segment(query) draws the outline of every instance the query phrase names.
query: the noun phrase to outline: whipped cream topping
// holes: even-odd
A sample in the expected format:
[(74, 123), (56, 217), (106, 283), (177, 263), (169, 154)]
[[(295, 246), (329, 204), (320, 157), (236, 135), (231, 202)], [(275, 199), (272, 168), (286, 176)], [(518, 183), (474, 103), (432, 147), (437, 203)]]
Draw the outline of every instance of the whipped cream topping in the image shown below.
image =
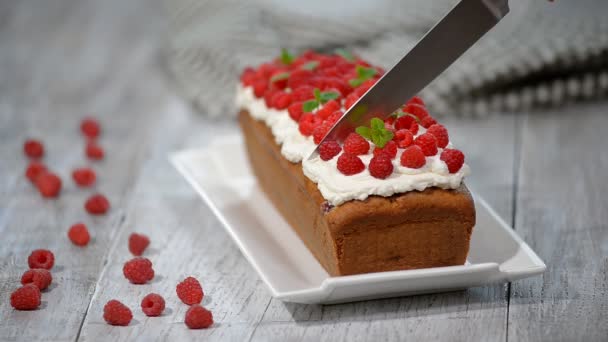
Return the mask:
[[(312, 137), (305, 137), (299, 132), (297, 123), (289, 117), (287, 110), (279, 110), (268, 108), (262, 98), (256, 98), (251, 87), (244, 87), (240, 83), (237, 87), (236, 103), (239, 108), (247, 110), (256, 120), (263, 121), (271, 130), (277, 143), (281, 145), (281, 153), (289, 161), (295, 163), (302, 162), (304, 174), (312, 181), (316, 183), (323, 197), (331, 204), (335, 206), (351, 200), (363, 200), (372, 195), (385, 196), (416, 190), (422, 191), (430, 187), (437, 187), (445, 189), (454, 189), (459, 187), (464, 177), (470, 173), (470, 168), (465, 163), (458, 172), (451, 174), (448, 170), (447, 165), (440, 159), (441, 147), (435, 156), (426, 157), (426, 165), (419, 169), (403, 167), (400, 163), (401, 148), (396, 157), (392, 160), (394, 168), (393, 173), (385, 179), (379, 179), (372, 176), (367, 168), (363, 172), (348, 176), (341, 173), (337, 168), (337, 160), (339, 155), (328, 161), (324, 161), (318, 156), (311, 159), (306, 159), (316, 147)], [(370, 154), (359, 156), (366, 166), (372, 158), (373, 145), (370, 141)], [(417, 136), (426, 132), (421, 126)], [(447, 147), (452, 147), (450, 142)]]

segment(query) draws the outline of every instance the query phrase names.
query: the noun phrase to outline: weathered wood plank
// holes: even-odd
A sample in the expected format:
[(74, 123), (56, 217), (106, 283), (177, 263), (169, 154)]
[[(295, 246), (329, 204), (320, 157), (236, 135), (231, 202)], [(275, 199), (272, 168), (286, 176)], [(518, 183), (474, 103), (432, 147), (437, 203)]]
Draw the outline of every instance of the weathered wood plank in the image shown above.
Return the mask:
[(608, 217), (608, 151), (606, 103), (599, 103), (579, 107), (575, 112), (571, 109), (558, 110), (528, 117), (523, 132), (522, 160), (517, 200), (516, 230), (547, 263), (547, 270), (543, 276), (513, 283), (509, 315), (509, 339), (516, 340), (606, 341), (608, 337)]

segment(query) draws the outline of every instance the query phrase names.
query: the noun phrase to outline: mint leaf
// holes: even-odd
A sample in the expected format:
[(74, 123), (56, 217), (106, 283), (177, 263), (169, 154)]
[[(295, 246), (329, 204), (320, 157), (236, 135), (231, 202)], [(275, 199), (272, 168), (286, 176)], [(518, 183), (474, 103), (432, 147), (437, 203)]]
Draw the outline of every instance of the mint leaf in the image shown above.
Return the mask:
[(373, 68), (367, 68), (357, 64), (356, 68), (356, 72), (358, 76), (358, 78), (363, 80), (364, 81), (365, 81), (372, 78), (377, 74), (377, 70)]
[(353, 88), (355, 88), (361, 85), (364, 82), (361, 79), (357, 78), (353, 79), (351, 79), (348, 81), (349, 85)]
[(311, 112), (319, 106), (319, 101), (315, 100), (309, 100), (303, 103), (303, 112)]
[(384, 128), (385, 127), (384, 124), (383, 120), (382, 120), (378, 118), (372, 118), (370, 124), (372, 129), (376, 130), (380, 130)]
[(358, 126), (355, 131), (360, 135), (365, 138), (369, 140), (373, 139), (372, 138), (371, 133), (371, 129), (368, 127), (362, 126)]
[(321, 102), (321, 91), (317, 88), (316, 87), (313, 91), (314, 98), (315, 98), (317, 102)]
[(347, 61), (354, 62), (356, 61), (356, 59), (353, 54), (349, 51), (345, 49), (341, 48), (337, 49), (336, 49), (335, 53), (340, 56), (347, 60)]
[(328, 92), (324, 92), (320, 93), (320, 97), (319, 95), (320, 101), (321, 103), (325, 103), (331, 100), (335, 99), (339, 97), (339, 95), (337, 92), (329, 91)]
[(284, 72), (277, 74), (273, 76), (270, 78), (270, 82), (274, 82), (287, 79), (289, 78), (290, 74), (289, 72)]
[(284, 48), (282, 48), (281, 51), (280, 60), (281, 60), (283, 64), (289, 65), (294, 62), (295, 57), (291, 54), (290, 54), (288, 50)]
[(356, 132), (365, 138), (372, 141), (374, 144), (380, 148), (383, 148), (388, 142), (392, 140), (393, 136), (393, 132), (387, 129), (384, 124), (384, 121), (378, 118), (372, 118), (370, 122), (370, 127), (362, 126), (356, 128)]
[(306, 63), (300, 67), (305, 70), (309, 70), (311, 71), (316, 69), (319, 65), (320, 64), (319, 61), (312, 61), (310, 62)]

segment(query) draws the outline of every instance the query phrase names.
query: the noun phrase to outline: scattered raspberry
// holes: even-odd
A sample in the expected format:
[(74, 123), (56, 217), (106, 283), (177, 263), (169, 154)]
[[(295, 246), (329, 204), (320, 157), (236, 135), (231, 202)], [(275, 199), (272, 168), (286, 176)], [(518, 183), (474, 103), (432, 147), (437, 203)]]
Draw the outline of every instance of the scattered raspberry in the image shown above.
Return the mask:
[(414, 137), (410, 130), (404, 129), (402, 129), (395, 132), (394, 140), (397, 142), (397, 146), (400, 148), (405, 148), (409, 146), (413, 143)]
[(337, 110), (340, 110), (340, 103), (335, 100), (330, 100), (319, 109), (316, 114), (318, 116), (324, 120), (326, 119)]
[(294, 121), (298, 122), (303, 113), (303, 102), (294, 102), (288, 107), (288, 111), (289, 115)]
[(42, 196), (49, 198), (56, 197), (59, 195), (62, 185), (61, 179), (55, 174), (51, 172), (41, 172), (36, 179), (36, 186)]
[(449, 138), (447, 129), (442, 125), (440, 124), (434, 124), (429, 127), (428, 128), (426, 133), (432, 134), (437, 139), (437, 143), (438, 147), (443, 148), (445, 148), (449, 142)]
[(28, 166), (25, 174), (28, 179), (32, 182), (35, 183), (38, 177), (43, 173), (47, 171), (47, 169), (45, 165), (37, 161), (32, 161)]
[(415, 117), (413, 117), (409, 115), (404, 115), (395, 120), (394, 126), (396, 130), (406, 129), (410, 131), (414, 135), (418, 133), (419, 128), (418, 124), (414, 118)]
[(350, 154), (357, 155), (367, 154), (369, 152), (370, 146), (369, 142), (365, 138), (360, 135), (356, 133), (350, 133), (347, 137), (344, 142), (344, 151)]
[(186, 305), (200, 304), (204, 296), (203, 290), (198, 280), (192, 277), (188, 277), (185, 279), (176, 286), (176, 291), (178, 296)]
[(437, 140), (434, 135), (428, 133), (424, 133), (416, 138), (414, 141), (414, 144), (420, 146), (425, 156), (432, 156), (438, 153), (437, 145)]
[(94, 215), (98, 215), (105, 214), (108, 210), (110, 206), (109, 202), (105, 196), (101, 194), (95, 194), (90, 196), (85, 203), (85, 208), (87, 212)]
[(387, 142), (385, 146), (383, 148), (375, 147), (373, 152), (374, 156), (378, 156), (382, 154), (385, 155), (390, 159), (396, 158), (395, 157), (397, 153), (397, 145), (394, 141), (390, 140), (392, 141)]
[(431, 116), (427, 116), (422, 119), (420, 125), (426, 128), (428, 128), (437, 123), (437, 121), (433, 118)]
[(393, 171), (393, 165), (390, 157), (387, 154), (383, 153), (381, 155), (375, 156), (370, 160), (369, 167), (369, 171), (372, 176), (376, 178), (383, 179), (387, 178)]
[(95, 181), (96, 180), (96, 176), (95, 171), (90, 168), (76, 168), (72, 173), (72, 177), (74, 181), (78, 186), (85, 187), (92, 185)]
[(128, 246), (129, 250), (133, 255), (137, 256), (141, 256), (147, 247), (149, 246), (150, 242), (149, 238), (145, 235), (136, 233), (132, 233), (129, 237), (128, 242)]
[(24, 273), (21, 278), (21, 284), (26, 285), (30, 284), (36, 286), (39, 290), (43, 290), (47, 288), (51, 284), (52, 280), (52, 276), (50, 272), (45, 269), (37, 268), (35, 269), (30, 269), (25, 272)]
[(54, 256), (52, 252), (48, 250), (44, 249), (37, 249), (30, 254), (28, 258), (28, 263), (29, 267), (33, 269), (36, 268), (40, 268), (50, 270), (54, 265)]
[(86, 146), (85, 153), (86, 151), (86, 156), (90, 159), (96, 160), (100, 160), (104, 158), (104, 151), (102, 147), (98, 145), (95, 141), (89, 141)]
[(314, 131), (314, 129), (322, 123), (322, 119), (319, 117), (313, 114), (309, 113), (306, 113), (301, 116), (299, 123), (299, 131), (305, 136), (311, 136)]
[(421, 106), (425, 106), (425, 104), (423, 100), (418, 96), (413, 96), (408, 102), (408, 104), (416, 104)]
[(333, 125), (332, 123), (327, 121), (323, 121), (320, 125), (315, 128), (312, 135), (313, 136), (313, 140), (315, 144), (319, 144), (321, 141), (326, 135), (332, 127)]
[(87, 228), (85, 224), (81, 223), (78, 223), (71, 226), (68, 231), (68, 236), (72, 243), (78, 246), (85, 246), (89, 243), (90, 239), (90, 235)]
[(80, 127), (82, 133), (87, 137), (91, 138), (95, 138), (99, 136), (101, 129), (99, 124), (98, 121), (92, 118), (86, 118), (82, 120)]
[(339, 154), (342, 149), (338, 143), (336, 141), (332, 140), (327, 140), (322, 143), (319, 147), (319, 151), (320, 157), (322, 160), (327, 161)]
[(212, 313), (203, 307), (199, 305), (192, 305), (186, 313), (185, 318), (185, 324), (191, 329), (200, 329), (207, 328), (213, 324), (213, 317)]
[(455, 173), (459, 171), (464, 163), (464, 158), (465, 160), (464, 154), (460, 151), (456, 149), (446, 149), (440, 154), (440, 159), (445, 162), (447, 166), (450, 173)]
[(149, 259), (142, 257), (136, 257), (124, 263), (123, 270), (123, 274), (131, 283), (136, 284), (144, 284), (153, 279), (154, 277), (154, 271), (152, 267), (152, 263)]
[(165, 302), (163, 297), (158, 294), (154, 293), (150, 293), (143, 298), (141, 304), (142, 311), (148, 316), (153, 317), (158, 316), (164, 311), (165, 307)]
[(10, 301), (12, 307), (18, 310), (33, 310), (38, 308), (41, 303), (41, 294), (39, 288), (32, 284), (28, 284), (21, 287), (16, 290), (11, 294)]
[(338, 157), (337, 163), (337, 167), (340, 172), (345, 175), (353, 175), (361, 172), (366, 168), (362, 161), (358, 156), (345, 152)]
[(417, 169), (423, 167), (426, 163), (425, 155), (420, 147), (416, 145), (414, 145), (405, 149), (402, 154), (400, 160), (401, 165), (405, 167)]
[(105, 304), (104, 309), (104, 313), (103, 317), (106, 322), (111, 325), (122, 326), (128, 326), (133, 317), (131, 310), (127, 306), (116, 300), (110, 300)]
[(38, 140), (33, 139), (29, 139), (25, 141), (24, 146), (24, 152), (28, 157), (33, 158), (41, 158), (44, 154), (44, 147), (42, 143)]

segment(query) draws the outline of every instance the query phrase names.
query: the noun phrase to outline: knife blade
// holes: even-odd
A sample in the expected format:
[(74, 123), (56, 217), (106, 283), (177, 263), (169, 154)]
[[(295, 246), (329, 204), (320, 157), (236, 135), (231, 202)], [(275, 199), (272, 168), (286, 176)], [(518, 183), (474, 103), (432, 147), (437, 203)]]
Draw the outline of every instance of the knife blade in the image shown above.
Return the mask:
[(342, 142), (356, 127), (368, 124), (372, 117), (386, 118), (421, 90), (447, 68), (497, 23), (509, 12), (508, 0), (462, 0), (457, 4), (428, 32), (421, 39), (406, 55), (377, 81), (341, 118), (329, 131), (309, 157), (313, 158), (318, 155), (318, 146), (326, 140), (330, 139)]

